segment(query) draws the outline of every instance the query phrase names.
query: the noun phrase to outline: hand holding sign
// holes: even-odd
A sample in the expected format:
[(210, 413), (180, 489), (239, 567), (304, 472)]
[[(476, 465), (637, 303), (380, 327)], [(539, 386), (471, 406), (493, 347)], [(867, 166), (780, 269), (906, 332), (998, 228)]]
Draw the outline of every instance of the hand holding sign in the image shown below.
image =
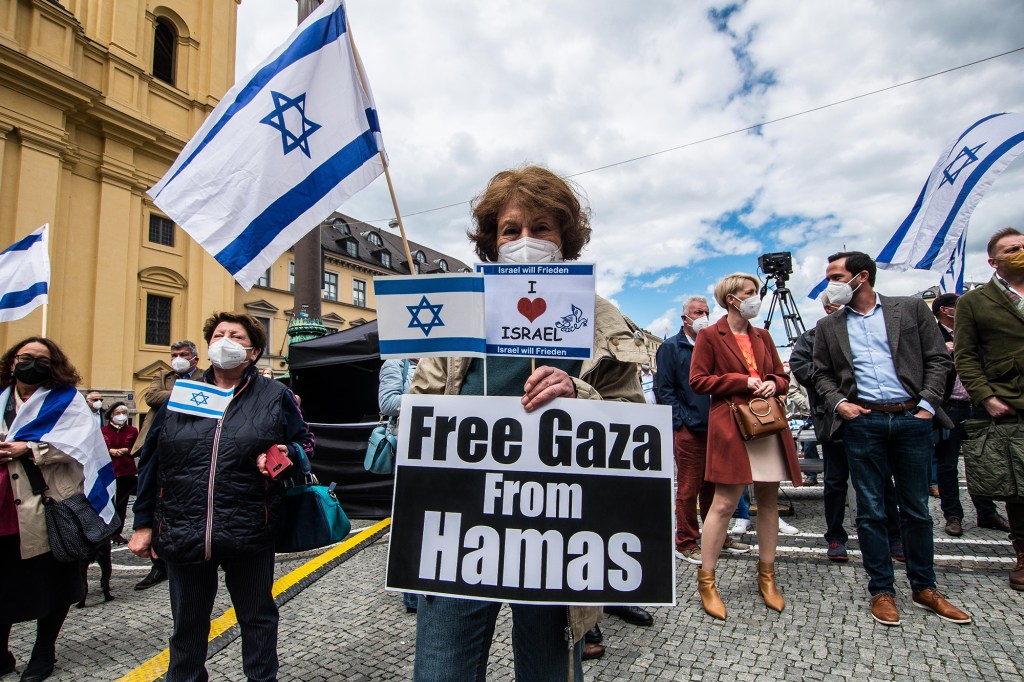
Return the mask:
[(560, 397), (576, 398), (576, 388), (572, 380), (565, 371), (551, 366), (541, 366), (536, 369), (528, 379), (524, 386), (524, 395), (522, 399), (522, 403), (526, 411), (530, 412), (543, 406), (555, 398)]

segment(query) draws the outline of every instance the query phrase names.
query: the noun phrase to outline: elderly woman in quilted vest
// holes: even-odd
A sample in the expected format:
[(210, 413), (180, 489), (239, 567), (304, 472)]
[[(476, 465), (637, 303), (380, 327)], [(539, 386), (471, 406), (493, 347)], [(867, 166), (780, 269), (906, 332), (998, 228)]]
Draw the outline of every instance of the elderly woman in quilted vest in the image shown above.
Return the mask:
[(267, 451), (274, 447), (298, 464), (299, 448), (311, 455), (313, 441), (291, 392), (283, 385), (261, 375), (255, 366), (267, 342), (262, 323), (249, 315), (223, 312), (208, 318), (203, 329), (211, 364), (202, 381), (232, 398), (223, 410), (202, 398), (202, 393), (179, 381), (165, 406), (161, 409), (141, 451), (138, 494), (135, 506), (135, 530), (128, 547), (140, 557), (163, 557), (167, 563), (173, 621), (167, 681), (207, 679), (205, 664), (211, 612), (218, 587), (218, 567), (224, 570), (226, 585), (239, 621), (243, 643), (243, 669), (248, 681), (276, 681), (278, 669), (277, 644), (278, 612), (272, 593), (277, 517), (285, 485), (270, 478), (266, 467)]

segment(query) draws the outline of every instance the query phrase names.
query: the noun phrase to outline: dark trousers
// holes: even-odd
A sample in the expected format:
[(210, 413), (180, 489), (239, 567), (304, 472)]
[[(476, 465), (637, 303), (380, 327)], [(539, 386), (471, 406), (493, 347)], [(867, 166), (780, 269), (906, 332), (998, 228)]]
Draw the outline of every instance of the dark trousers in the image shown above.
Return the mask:
[[(963, 520), (964, 512), (960, 499), (959, 490), (958, 464), (964, 435), (963, 422), (969, 419), (989, 419), (988, 413), (982, 408), (976, 408), (968, 403), (945, 403), (943, 409), (954, 423), (955, 428), (949, 431), (947, 436), (939, 440), (935, 446), (935, 456), (937, 467), (937, 483), (940, 495), (940, 505), (945, 519), (955, 518)], [(978, 521), (998, 514), (995, 503), (991, 499), (970, 494), (976, 510)]]
[[(100, 567), (101, 571), (100, 585), (104, 593), (109, 592), (112, 572), (111, 545), (111, 541), (108, 540), (97, 547), (97, 552), (95, 560)], [(81, 565), (82, 579), (88, 593), (88, 582), (87, 578), (89, 563), (82, 561)], [(83, 594), (82, 600), (84, 603), (85, 597)]]
[(224, 570), (225, 582), (241, 629), (243, 670), (249, 682), (275, 682), (278, 670), (277, 641), (279, 615), (272, 593), (274, 566), (274, 552), (272, 548), (261, 552), (194, 564), (179, 564), (167, 562), (171, 606), (174, 624), (169, 644), (170, 656), (166, 682), (205, 682), (209, 679), (205, 666), (212, 610), (218, 587), (218, 565)]
[[(37, 633), (30, 660), (56, 662), (55, 645), (63, 624), (69, 612), (70, 605), (63, 605), (45, 616), (37, 620)], [(8, 623), (0, 623), (0, 653), (9, 651), (9, 638), (12, 626)]]
[[(826, 524), (825, 539), (827, 543), (839, 542), (845, 545), (848, 540), (848, 534), (844, 526), (847, 493), (850, 471), (845, 449), (842, 442), (828, 441), (820, 443), (822, 451), (824, 468), (823, 499)], [(899, 518), (896, 493), (890, 476), (884, 482), (884, 504), (887, 534), (891, 545), (900, 540)]]
[(1011, 528), (1010, 536), (1012, 540), (1024, 542), (1024, 502), (1012, 502), (1008, 501), (1006, 504), (1006, 509), (1008, 521)]
[(707, 433), (691, 431), (684, 426), (674, 432), (674, 452), (676, 467), (676, 549), (682, 552), (698, 546), (700, 535), (697, 516), (697, 508), (699, 503), (701, 520), (706, 517), (714, 496), (714, 483), (704, 481), (707, 443)]
[(869, 594), (895, 593), (893, 566), (887, 534), (884, 504), (884, 483), (891, 476), (895, 487), (899, 509), (900, 527), (905, 551), (907, 575), (913, 591), (935, 588), (933, 529), (928, 503), (932, 454), (932, 420), (918, 418), (905, 410), (899, 413), (869, 412), (843, 424), (843, 439), (858, 504), (857, 525), (864, 567), (869, 577)]
[(121, 476), (116, 478), (115, 501), (115, 510), (120, 520), (120, 524), (117, 530), (117, 534), (121, 534), (124, 528), (129, 498), (129, 497), (136, 492), (138, 477), (132, 474), (131, 476)]

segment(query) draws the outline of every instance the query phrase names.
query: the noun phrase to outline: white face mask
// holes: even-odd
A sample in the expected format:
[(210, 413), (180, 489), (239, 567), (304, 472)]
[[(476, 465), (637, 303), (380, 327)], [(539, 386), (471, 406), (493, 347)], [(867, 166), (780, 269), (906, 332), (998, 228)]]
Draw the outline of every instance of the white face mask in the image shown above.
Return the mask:
[(503, 244), (498, 250), (498, 263), (536, 263), (563, 262), (563, 257), (559, 245), (551, 241), (526, 237), (522, 237), (514, 241)]
[(761, 299), (755, 294), (740, 302), (742, 303), (736, 308), (743, 319), (750, 320), (758, 317), (761, 305)]
[(862, 281), (856, 288), (852, 288), (848, 282), (831, 281), (827, 284), (825, 295), (830, 303), (837, 305), (846, 305), (851, 301), (855, 293), (863, 283)]
[(174, 371), (179, 374), (182, 374), (189, 370), (191, 366), (191, 362), (187, 359), (182, 357), (174, 357), (171, 361), (171, 366)]
[(246, 354), (246, 348), (230, 338), (222, 337), (210, 345), (208, 352), (208, 358), (215, 367), (222, 369), (233, 369), (239, 366), (245, 362)]
[(91, 403), (92, 407), (97, 410), (101, 409), (104, 403), (100, 400), (96, 400)]
[(128, 419), (128, 415), (124, 414), (117, 414), (112, 416), (111, 422), (116, 425), (124, 425)]
[(691, 320), (691, 325), (694, 335), (695, 335), (701, 330), (708, 327), (710, 323), (709, 317), (705, 315), (698, 318)]

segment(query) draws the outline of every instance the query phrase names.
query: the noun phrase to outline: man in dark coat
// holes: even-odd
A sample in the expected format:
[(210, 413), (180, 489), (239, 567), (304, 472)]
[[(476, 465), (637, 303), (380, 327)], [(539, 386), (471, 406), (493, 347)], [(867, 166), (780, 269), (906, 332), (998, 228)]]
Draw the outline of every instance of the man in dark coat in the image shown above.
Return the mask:
[(932, 521), (927, 502), (932, 454), (933, 418), (946, 429), (953, 426), (941, 408), (947, 377), (953, 367), (932, 315), (922, 299), (910, 297), (880, 297), (873, 289), (877, 267), (871, 258), (862, 252), (842, 252), (830, 256), (826, 271), (828, 300), (846, 308), (817, 322), (814, 347), (815, 385), (828, 411), (837, 417), (829, 435), (841, 430), (858, 505), (857, 525), (864, 566), (868, 574), (872, 618), (885, 625), (901, 624), (895, 601), (893, 566), (887, 537), (884, 498), (884, 481), (891, 473), (897, 494), (907, 567), (915, 604), (955, 623), (971, 623), (971, 617), (947, 601), (936, 589)]

